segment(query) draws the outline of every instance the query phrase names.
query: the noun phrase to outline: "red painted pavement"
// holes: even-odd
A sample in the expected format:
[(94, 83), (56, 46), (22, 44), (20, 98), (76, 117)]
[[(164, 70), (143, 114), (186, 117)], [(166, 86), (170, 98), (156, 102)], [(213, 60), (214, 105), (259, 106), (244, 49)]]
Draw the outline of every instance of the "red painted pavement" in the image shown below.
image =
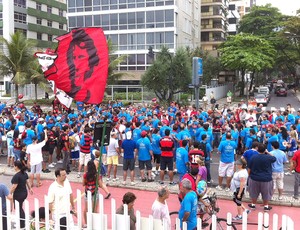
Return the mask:
[[(125, 193), (129, 191), (133, 192), (137, 197), (134, 208), (140, 211), (143, 217), (148, 217), (151, 213), (151, 209), (153, 201), (155, 200), (157, 195), (156, 192), (143, 191), (123, 188), (108, 187), (112, 196), (110, 197), (115, 199), (117, 208), (122, 204), (122, 198)], [(272, 221), (272, 217), (274, 213), (278, 214), (280, 223), (279, 222), (279, 226), (281, 226), (281, 219), (283, 214), (284, 214), (290, 217), (294, 220), (294, 226), (300, 226), (300, 218), (298, 217), (300, 212), (300, 208), (279, 206), (273, 206), (273, 209), (269, 212), (270, 216), (270, 221)], [(52, 181), (46, 180), (42, 180), (43, 184), (40, 188), (33, 187), (34, 195), (28, 195), (28, 199), (30, 203), (30, 210), (34, 210), (34, 198), (38, 198), (42, 207), (44, 203), (44, 195), (48, 193), (48, 188)], [(236, 208), (235, 204), (231, 201), (225, 200), (218, 200), (218, 204), (220, 208), (220, 213), (219, 211), (218, 217), (226, 218), (227, 212), (231, 212), (234, 216), (236, 213)], [(168, 200), (168, 204), (170, 212), (175, 211), (179, 209), (179, 203), (176, 194), (171, 194)], [(257, 223), (257, 217), (259, 212), (263, 212), (263, 206), (257, 205), (257, 209), (249, 214), (248, 221), (250, 223)], [(108, 200), (104, 200), (104, 213), (108, 214), (108, 227), (111, 228), (110, 218), (111, 220), (111, 203), (110, 199)], [(83, 186), (79, 183), (71, 183), (73, 191), (76, 197), (76, 190), (79, 189), (83, 192)], [(257, 226), (249, 226), (248, 230), (257, 229)], [(105, 196), (105, 195), (100, 188), (100, 192)], [(240, 230), (242, 225), (238, 226)]]

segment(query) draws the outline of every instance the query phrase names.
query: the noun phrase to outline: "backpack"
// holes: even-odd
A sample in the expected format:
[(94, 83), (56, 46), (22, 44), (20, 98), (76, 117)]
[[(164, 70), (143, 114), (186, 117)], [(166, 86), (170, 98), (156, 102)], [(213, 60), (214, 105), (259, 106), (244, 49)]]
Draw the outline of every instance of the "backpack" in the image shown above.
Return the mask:
[(201, 149), (204, 153), (204, 157), (206, 160), (207, 156), (207, 152), (206, 143), (200, 142), (199, 145), (199, 149)]
[(70, 149), (74, 149), (77, 145), (77, 143), (76, 139), (75, 134), (71, 136), (69, 136)]

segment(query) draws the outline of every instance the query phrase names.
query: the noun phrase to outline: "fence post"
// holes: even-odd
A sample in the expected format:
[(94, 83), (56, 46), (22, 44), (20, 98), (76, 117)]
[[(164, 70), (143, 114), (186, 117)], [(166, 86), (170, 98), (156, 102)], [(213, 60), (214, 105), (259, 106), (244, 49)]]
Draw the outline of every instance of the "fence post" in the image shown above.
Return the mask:
[(29, 206), (29, 201), (27, 200), (25, 200), (24, 203), (25, 219), (25, 229), (28, 230), (30, 229), (30, 221)]
[(93, 229), (92, 214), (92, 196), (90, 191), (88, 191), (87, 196), (87, 214), (86, 212), (87, 218), (86, 217), (87, 222), (87, 224), (86, 222), (87, 226), (88, 230), (89, 230)]
[(202, 229), (202, 222), (201, 218), (197, 218), (197, 229)]
[(264, 230), (268, 230), (269, 228), (269, 214), (268, 213), (264, 213)]
[(82, 226), (82, 207), (81, 192), (78, 188), (76, 191), (76, 195), (77, 209), (77, 224), (79, 228), (80, 230)]
[[(3, 226), (3, 215), (2, 208), (0, 208), (0, 226)], [(0, 207), (2, 207), (2, 199), (0, 199)]]
[(294, 224), (293, 220), (289, 217), (287, 217), (287, 230), (294, 230)]
[(141, 228), (141, 215), (139, 211), (136, 211), (136, 230), (140, 230)]
[(233, 228), (231, 227), (232, 221), (232, 214), (231, 213), (227, 213), (227, 228), (225, 229), (230, 230)]
[(39, 211), (39, 202), (37, 198), (34, 198), (34, 204), (35, 220), (35, 229), (39, 229), (40, 222)]
[(129, 97), (128, 96), (128, 85), (126, 85), (126, 100), (127, 102)]
[(103, 199), (103, 195), (100, 193), (98, 193), (99, 210), (101, 225), (99, 226), (101, 226), (100, 230), (106, 230), (105, 225), (104, 209)]
[(16, 224), (16, 229), (20, 229), (20, 210), (19, 203), (16, 199), (15, 201), (15, 210)]
[(212, 214), (212, 229), (210, 230), (216, 230), (216, 225), (217, 221), (215, 213), (213, 216)]
[(248, 219), (247, 221), (248, 216), (245, 210), (242, 215), (243, 216), (242, 221), (242, 230), (247, 230), (247, 225)]
[(176, 230), (180, 230), (180, 220), (177, 216), (176, 221)]
[(44, 197), (45, 214), (45, 224), (46, 230), (49, 230), (50, 228), (49, 220), (52, 218), (50, 218), (49, 209), (49, 204), (48, 197), (46, 194)]
[(151, 215), (149, 215), (149, 220), (148, 224), (149, 222), (148, 228), (149, 230), (153, 230), (154, 223), (153, 216)]
[(263, 213), (259, 212), (258, 215), (258, 230), (262, 230), (263, 224)]
[(277, 214), (273, 214), (273, 230), (277, 230), (278, 228), (278, 215)]
[(114, 99), (114, 89), (113, 85), (111, 85), (112, 99), (113, 101)]
[(111, 201), (111, 220), (112, 230), (116, 230), (116, 203), (115, 199), (112, 198)]

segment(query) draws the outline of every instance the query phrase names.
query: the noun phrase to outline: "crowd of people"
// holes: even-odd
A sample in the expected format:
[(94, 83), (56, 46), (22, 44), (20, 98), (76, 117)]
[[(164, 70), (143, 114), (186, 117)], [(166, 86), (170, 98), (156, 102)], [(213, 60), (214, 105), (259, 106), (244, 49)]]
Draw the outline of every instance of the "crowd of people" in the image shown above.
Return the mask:
[[(27, 196), (27, 185), (29, 190), (35, 185), (41, 187), (40, 173), (49, 173), (58, 163), (62, 163), (62, 168), (55, 170), (56, 181), (49, 187), (50, 207), (53, 214), (55, 209), (55, 199), (57, 191), (61, 194), (71, 194), (68, 198), (73, 208), (71, 188), (64, 178), (72, 171), (76, 171), (78, 178), (82, 178), (86, 193), (90, 190), (94, 195), (96, 185), (103, 189), (107, 200), (111, 195), (103, 180), (117, 182), (119, 179), (117, 175), (118, 165), (121, 158), (123, 162), (123, 177), (120, 183), (127, 185), (127, 172), (130, 171), (130, 185), (134, 186), (137, 182), (135, 174), (135, 163), (139, 166), (140, 182), (158, 182), (162, 187), (158, 193), (158, 199), (153, 205), (153, 216), (167, 218), (166, 202), (169, 192), (165, 185), (173, 186), (179, 184), (180, 214), (181, 223), (186, 222), (189, 229), (195, 229), (196, 217), (200, 207), (205, 211), (207, 204), (203, 198), (207, 193), (208, 185), (212, 183), (212, 176), (218, 176), (217, 190), (231, 191), (235, 194), (233, 200), (237, 207), (237, 215), (233, 218), (240, 221), (243, 211), (249, 213), (251, 209), (255, 209), (258, 196), (262, 195), (265, 212), (270, 210), (269, 202), (274, 195), (274, 191), (278, 188), (278, 200), (283, 198), (284, 176), (295, 174), (294, 199), (299, 199), (300, 167), (300, 150), (298, 152), (300, 128), (300, 110), (294, 114), (289, 103), (284, 111), (274, 109), (267, 111), (260, 105), (250, 110), (242, 100), (235, 109), (225, 104), (221, 109), (216, 100), (210, 100), (211, 107), (205, 100), (206, 109), (193, 106), (181, 106), (174, 101), (167, 107), (161, 106), (155, 98), (150, 105), (137, 105), (131, 104), (124, 106), (120, 100), (97, 106), (87, 105), (80, 102), (76, 103), (76, 109), (65, 110), (55, 101), (50, 111), (44, 112), (38, 104), (26, 109), (23, 103), (9, 106), (2, 102), (0, 106), (0, 132), (7, 145), (7, 167), (15, 167), (17, 173), (12, 180), (13, 187), (10, 192), (15, 200), (19, 200), (21, 217), (22, 215), (22, 202)], [(109, 146), (99, 147), (99, 141), (93, 140), (95, 124), (102, 121), (111, 122)], [(212, 175), (210, 168), (211, 161), (215, 154), (220, 154), (218, 175)], [(252, 202), (247, 209), (241, 201), (247, 189)], [(133, 193), (123, 198), (123, 203), (129, 205), (136, 199)], [(63, 202), (59, 219), (64, 216), (65, 206)], [(284, 173), (284, 163), (289, 163), (289, 171)], [(131, 229), (133, 229), (135, 218), (131, 215)], [(18, 189), (23, 191), (22, 197), (15, 194)], [(179, 176), (179, 181), (174, 179), (175, 171)], [(29, 175), (26, 179), (25, 168), (28, 168)], [(22, 181), (22, 185), (16, 185), (16, 181)], [(117, 212), (122, 213), (122, 206)], [(167, 171), (168, 179), (164, 178)]]

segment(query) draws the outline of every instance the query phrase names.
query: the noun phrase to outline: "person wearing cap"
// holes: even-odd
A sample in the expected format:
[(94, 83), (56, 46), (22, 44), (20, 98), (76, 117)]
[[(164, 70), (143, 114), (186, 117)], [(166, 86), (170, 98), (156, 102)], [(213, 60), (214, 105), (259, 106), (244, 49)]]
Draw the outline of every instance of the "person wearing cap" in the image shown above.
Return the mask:
[(248, 177), (248, 173), (246, 168), (246, 164), (240, 159), (239, 159), (235, 161), (236, 168), (236, 172), (235, 172), (231, 181), (231, 183), (230, 188), (233, 193), (234, 197), (233, 198), (234, 203), (237, 205), (237, 215), (232, 219), (235, 220), (241, 220), (243, 211), (246, 211), (247, 215), (250, 211), (249, 209), (248, 211), (242, 203), (242, 199), (244, 195), (246, 186), (246, 184)]
[(38, 140), (37, 136), (32, 137), (33, 143), (28, 145), (26, 151), (28, 158), (28, 160), (27, 161), (30, 166), (31, 170), (30, 171), (30, 175), (29, 179), (30, 181), (30, 185), (33, 186), (34, 180), (34, 174), (36, 174), (36, 178), (37, 182), (36, 186), (39, 187), (43, 184), (41, 183), (40, 178), (40, 174), (42, 170), (43, 155), (42, 154), (42, 147), (45, 146), (46, 143), (48, 139), (47, 134), (47, 130), (44, 130), (45, 139), (41, 142), (38, 142)]
[(25, 129), (22, 133), (23, 144), (24, 143), (25, 143), (27, 147), (28, 145), (33, 143), (33, 139), (32, 138), (36, 136), (35, 131), (31, 129), (32, 125), (32, 123), (28, 121), (28, 122), (25, 123)]
[(124, 154), (123, 158), (123, 180), (122, 184), (125, 185), (126, 185), (127, 174), (128, 168), (130, 171), (130, 178), (131, 182), (130, 185), (132, 185), (132, 186), (136, 184), (134, 181), (134, 173), (135, 163), (136, 155), (135, 157), (136, 147), (136, 143), (133, 139), (132, 141), (132, 131), (127, 131), (125, 134), (126, 139), (122, 142), (122, 146), (121, 147)]
[(148, 173), (148, 182), (152, 182), (154, 181), (152, 177), (151, 178), (152, 170), (152, 166), (153, 152), (150, 140), (149, 139), (147, 136), (149, 134), (145, 131), (142, 131), (141, 133), (141, 137), (137, 142), (137, 152), (138, 156), (139, 166), (141, 177), (142, 182), (146, 182), (147, 181), (144, 170), (145, 170), (145, 166)]
[(107, 154), (107, 166), (108, 164), (107, 176), (106, 180), (109, 181), (110, 181), (110, 173), (113, 166), (113, 172), (114, 178), (111, 180), (114, 182), (120, 179), (118, 178), (117, 177), (117, 166), (119, 161), (118, 161), (120, 154), (120, 150), (117, 137), (118, 135), (118, 133), (114, 131), (113, 131), (109, 134), (111, 135), (110, 142), (108, 146), (106, 146)]

